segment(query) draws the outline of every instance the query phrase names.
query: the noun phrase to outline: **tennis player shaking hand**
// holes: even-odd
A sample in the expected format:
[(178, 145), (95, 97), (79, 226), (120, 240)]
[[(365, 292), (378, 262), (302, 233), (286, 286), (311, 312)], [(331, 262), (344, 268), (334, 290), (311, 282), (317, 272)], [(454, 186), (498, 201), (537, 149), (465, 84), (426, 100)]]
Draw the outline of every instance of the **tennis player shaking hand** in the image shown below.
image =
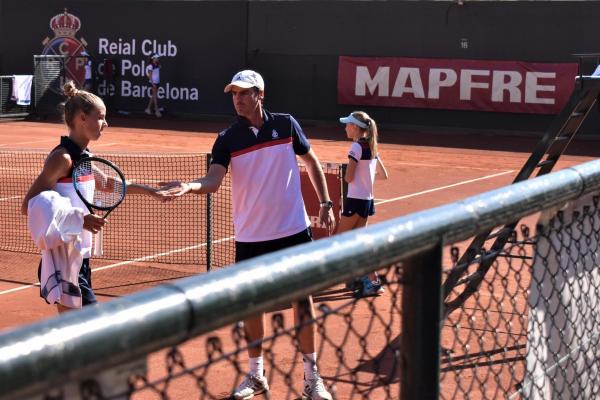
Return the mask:
[[(265, 85), (262, 76), (255, 71), (246, 70), (236, 73), (224, 89), (224, 93), (230, 93), (237, 116), (237, 122), (218, 134), (212, 149), (212, 161), (206, 176), (190, 182), (164, 182), (163, 194), (174, 198), (189, 193), (201, 194), (214, 192), (219, 189), (229, 167), (231, 176), (234, 226), (236, 241), (236, 262), (248, 259), (296, 245), (312, 241), (310, 223), (301, 194), (300, 177), (297, 156), (303, 162), (321, 204), (319, 218), (331, 233), (335, 227), (335, 220), (324, 174), (319, 161), (301, 127), (294, 117), (288, 114), (272, 113), (264, 109)], [(249, 372), (232, 394), (233, 399), (247, 399), (270, 390), (263, 368), (262, 341), (265, 329), (264, 313), (243, 321), (248, 342), (262, 343), (248, 348)], [(299, 331), (299, 347), (303, 354), (304, 368), (303, 399), (332, 400), (317, 369), (317, 355), (315, 349), (315, 324), (306, 324)], [(314, 317), (313, 298), (309, 297), (293, 304), (296, 325)]]

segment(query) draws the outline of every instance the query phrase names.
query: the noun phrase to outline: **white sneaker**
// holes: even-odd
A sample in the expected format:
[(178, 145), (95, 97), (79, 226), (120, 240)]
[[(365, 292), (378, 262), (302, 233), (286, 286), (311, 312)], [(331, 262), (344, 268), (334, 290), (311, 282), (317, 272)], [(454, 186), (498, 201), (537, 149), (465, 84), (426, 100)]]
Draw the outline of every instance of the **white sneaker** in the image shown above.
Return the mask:
[(151, 109), (149, 108), (147, 108), (144, 110), (146, 114), (151, 115), (152, 113), (151, 114)]
[(304, 382), (304, 389), (302, 395), (302, 400), (332, 400), (332, 397), (325, 387), (322, 379), (318, 373), (316, 373), (313, 379)]
[(157, 118), (161, 118), (162, 116), (161, 112), (157, 109), (155, 112), (155, 114)]
[(263, 393), (269, 390), (268, 382), (266, 377), (262, 375), (255, 375), (247, 374), (245, 378), (241, 384), (236, 388), (232, 396), (235, 400), (246, 400), (250, 399), (256, 395)]

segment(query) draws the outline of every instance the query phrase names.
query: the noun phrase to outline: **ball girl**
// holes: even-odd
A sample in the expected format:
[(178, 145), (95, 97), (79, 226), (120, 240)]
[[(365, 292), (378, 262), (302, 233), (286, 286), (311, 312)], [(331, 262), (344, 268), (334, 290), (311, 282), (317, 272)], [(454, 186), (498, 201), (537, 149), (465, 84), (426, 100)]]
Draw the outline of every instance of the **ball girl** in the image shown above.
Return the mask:
[[(348, 139), (353, 141), (348, 154), (349, 161), (344, 178), (348, 185), (347, 197), (344, 203), (342, 215), (338, 231), (339, 233), (366, 226), (368, 222), (368, 217), (375, 214), (373, 188), (374, 179), (388, 179), (388, 173), (378, 153), (378, 132), (376, 122), (367, 113), (360, 111), (354, 111), (349, 116), (338, 119), (345, 125), (345, 131)], [(384, 290), (375, 272), (361, 278), (362, 296), (381, 295)]]

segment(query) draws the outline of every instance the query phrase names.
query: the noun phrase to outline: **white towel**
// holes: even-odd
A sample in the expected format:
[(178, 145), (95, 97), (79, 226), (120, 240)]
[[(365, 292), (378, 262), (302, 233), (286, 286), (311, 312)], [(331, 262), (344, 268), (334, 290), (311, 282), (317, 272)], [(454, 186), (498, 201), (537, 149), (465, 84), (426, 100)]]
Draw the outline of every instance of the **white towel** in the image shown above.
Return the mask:
[(16, 101), (17, 104), (25, 106), (30, 105), (31, 97), (31, 89), (32, 85), (33, 75), (13, 75), (12, 80), (12, 95), (11, 100)]
[(67, 307), (74, 308), (81, 308), (82, 304), (81, 291), (78, 284), (78, 276), (83, 261), (81, 236), (83, 229), (84, 212), (81, 208), (72, 207), (70, 199), (62, 196), (54, 191), (44, 191), (30, 200), (28, 204), (28, 227), (33, 240), (42, 253), (40, 288), (41, 293), (48, 303), (52, 304), (57, 302)]

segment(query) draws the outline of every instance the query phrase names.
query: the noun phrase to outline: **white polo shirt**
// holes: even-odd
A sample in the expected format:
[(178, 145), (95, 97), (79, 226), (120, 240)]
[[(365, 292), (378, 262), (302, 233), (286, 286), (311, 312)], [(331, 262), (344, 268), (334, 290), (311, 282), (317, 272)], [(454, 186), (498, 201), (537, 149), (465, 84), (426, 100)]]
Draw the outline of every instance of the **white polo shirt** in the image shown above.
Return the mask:
[(237, 122), (219, 134), (212, 148), (212, 162), (228, 168), (231, 163), (232, 199), (235, 237), (237, 242), (256, 242), (272, 240), (287, 237), (305, 230), (310, 224), (301, 193), (300, 176), (296, 154), (303, 155), (309, 151), (310, 145), (297, 121), (291, 115), (270, 113), (263, 110), (263, 126), (255, 133), (246, 119), (239, 117)]

